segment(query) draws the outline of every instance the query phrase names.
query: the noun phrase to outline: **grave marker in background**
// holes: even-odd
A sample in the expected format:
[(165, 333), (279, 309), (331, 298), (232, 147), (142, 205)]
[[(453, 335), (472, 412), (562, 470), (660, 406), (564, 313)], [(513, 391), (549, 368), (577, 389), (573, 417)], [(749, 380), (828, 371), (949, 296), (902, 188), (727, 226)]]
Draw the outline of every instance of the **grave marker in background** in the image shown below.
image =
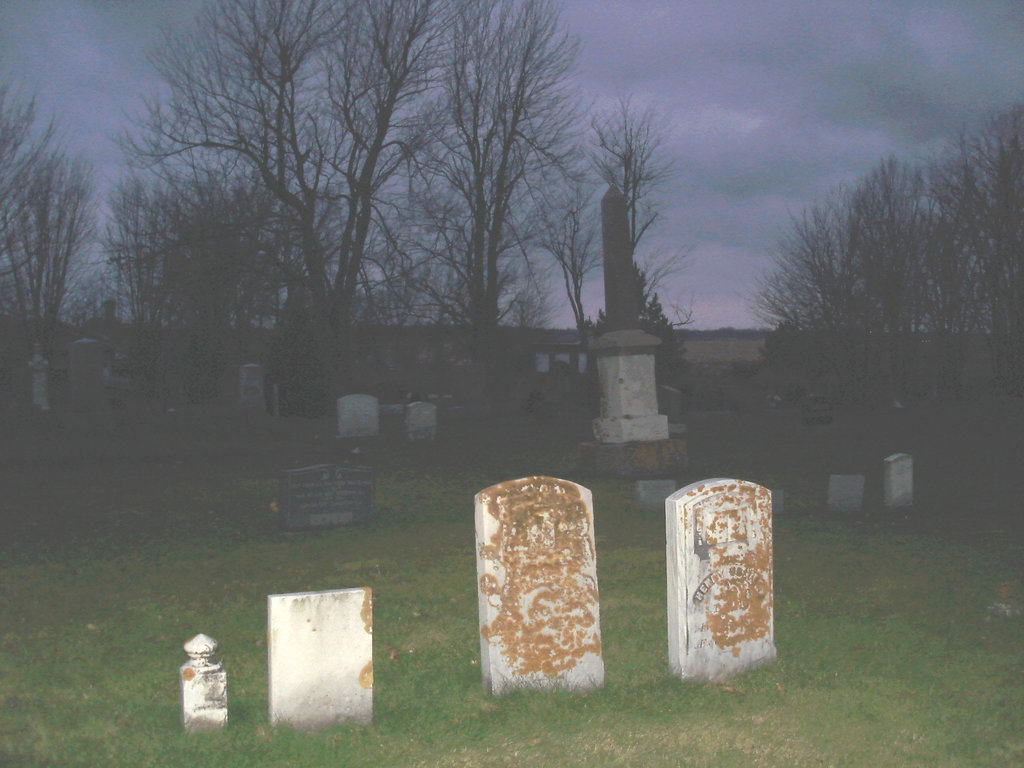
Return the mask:
[(32, 404), (33, 408), (44, 411), (50, 411), (48, 399), (48, 374), (49, 364), (39, 351), (37, 344), (33, 357), (29, 364), (32, 374)]
[(829, 478), (827, 497), (827, 509), (833, 512), (854, 513), (860, 511), (863, 503), (865, 480), (864, 475), (840, 475), (832, 474)]
[(475, 496), (478, 591), (482, 671), (485, 688), (492, 693), (521, 688), (586, 690), (601, 687), (604, 679), (591, 491), (573, 482), (542, 475), (504, 482), (483, 490)]
[(369, 467), (338, 466), (325, 464), (296, 469), (280, 471), (278, 503), (280, 527), (286, 530), (297, 530), (333, 527), (372, 519), (374, 510), (374, 484), (373, 469)]
[(427, 440), (432, 440), (436, 437), (437, 423), (437, 406), (432, 403), (418, 402), (412, 402), (405, 407), (405, 424), (407, 437), (410, 441)]
[(183, 645), (189, 659), (179, 670), (183, 726), (186, 731), (197, 732), (221, 729), (227, 724), (227, 707), (226, 674), (222, 663), (212, 658), (219, 646), (214, 639), (200, 633)]
[(337, 399), (337, 418), (338, 438), (373, 437), (379, 435), (379, 406), (378, 399), (372, 395), (362, 394), (351, 394)]
[(890, 508), (911, 506), (913, 502), (913, 459), (909, 454), (898, 453), (886, 457), (883, 461), (883, 501), (885, 506)]
[(263, 373), (262, 365), (254, 363), (248, 363), (239, 367), (239, 404), (244, 407), (265, 407)]
[(695, 482), (671, 495), (665, 502), (667, 535), (669, 658), (672, 673), (684, 679), (716, 681), (776, 658), (773, 622), (773, 547), (770, 491), (758, 485), (736, 479), (714, 479)]
[(304, 730), (312, 730), (346, 722), (369, 724), (372, 720), (373, 667), (372, 662), (372, 592), (367, 588), (268, 595), (269, 716), (271, 725), (289, 725)]

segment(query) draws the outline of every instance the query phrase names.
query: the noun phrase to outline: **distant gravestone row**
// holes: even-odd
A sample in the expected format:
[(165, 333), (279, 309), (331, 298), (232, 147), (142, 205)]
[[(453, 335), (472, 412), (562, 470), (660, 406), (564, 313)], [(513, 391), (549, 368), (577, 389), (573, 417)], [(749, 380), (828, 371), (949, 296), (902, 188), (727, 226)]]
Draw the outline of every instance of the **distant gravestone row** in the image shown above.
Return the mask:
[[(913, 460), (911, 455), (904, 453), (897, 453), (883, 459), (882, 478), (882, 495), (883, 505), (889, 509), (905, 508), (913, 506)], [(829, 476), (827, 495), (827, 507), (829, 511), (841, 513), (857, 513), (863, 508), (865, 481), (865, 475), (846, 475), (834, 474)]]
[[(339, 398), (336, 403), (337, 417), (337, 438), (372, 438), (380, 435), (380, 414), (382, 409), (377, 398), (366, 394), (352, 394)], [(406, 438), (410, 441), (428, 441), (436, 438), (437, 428), (437, 406), (432, 403), (418, 401), (409, 403), (404, 408), (396, 406), (404, 411), (404, 422)]]
[[(534, 476), (493, 485), (475, 496), (477, 582), (481, 665), (484, 688), (492, 694), (525, 689), (585, 691), (603, 687), (604, 672), (592, 494), (585, 486), (552, 477)], [(669, 661), (673, 674), (685, 680), (719, 681), (751, 667), (774, 660), (772, 506), (771, 492), (760, 486), (736, 479), (714, 479), (691, 484), (665, 499), (667, 544)], [(372, 722), (372, 598), (369, 588), (268, 595), (269, 722), (309, 730), (345, 722)], [(181, 668), (183, 724), (189, 732), (222, 727), (227, 723), (227, 694), (223, 666), (211, 660), (217, 642), (201, 634), (185, 645), (191, 660)]]

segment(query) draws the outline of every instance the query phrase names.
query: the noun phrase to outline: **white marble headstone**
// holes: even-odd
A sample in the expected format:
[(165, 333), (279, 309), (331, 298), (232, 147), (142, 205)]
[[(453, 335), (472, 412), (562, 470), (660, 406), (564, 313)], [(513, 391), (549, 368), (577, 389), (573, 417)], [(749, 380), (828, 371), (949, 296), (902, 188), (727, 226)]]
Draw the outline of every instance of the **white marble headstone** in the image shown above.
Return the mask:
[(379, 405), (378, 398), (365, 394), (351, 394), (337, 399), (337, 425), (339, 438), (356, 437), (371, 437), (379, 435)]
[(214, 638), (199, 633), (183, 646), (190, 659), (179, 670), (182, 710), (182, 724), (185, 730), (193, 733), (220, 729), (226, 726), (228, 718), (226, 673), (222, 663), (214, 658), (218, 645)]
[(710, 479), (693, 483), (672, 494), (665, 502), (667, 536), (669, 659), (673, 674), (684, 679), (718, 681), (756, 665), (775, 659), (773, 612), (773, 547), (770, 491), (758, 485), (737, 479)]
[(407, 436), (410, 441), (427, 440), (432, 440), (436, 437), (437, 423), (437, 407), (434, 403), (418, 402), (412, 402), (407, 405), (405, 411), (405, 424)]
[(886, 507), (905, 507), (913, 505), (913, 459), (909, 454), (899, 453), (886, 457), (883, 461), (883, 499)]
[(864, 475), (842, 475), (832, 474), (829, 478), (827, 497), (827, 509), (832, 512), (853, 513), (861, 510), (863, 503), (865, 480)]
[(344, 722), (367, 724), (372, 720), (373, 667), (372, 662), (372, 594), (369, 588), (272, 595), (268, 597), (269, 712), (271, 725), (286, 724), (304, 730), (312, 730)]
[(485, 688), (493, 694), (521, 688), (586, 690), (603, 686), (604, 676), (600, 624), (592, 496), (587, 488), (572, 482), (541, 475), (497, 484), (478, 493), (475, 498), (478, 592), (482, 671)]

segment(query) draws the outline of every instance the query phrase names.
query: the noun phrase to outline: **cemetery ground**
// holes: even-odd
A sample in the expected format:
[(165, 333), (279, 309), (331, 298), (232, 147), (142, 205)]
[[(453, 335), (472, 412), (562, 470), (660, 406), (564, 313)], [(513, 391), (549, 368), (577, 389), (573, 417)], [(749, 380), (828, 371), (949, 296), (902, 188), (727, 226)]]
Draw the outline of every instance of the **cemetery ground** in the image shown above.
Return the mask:
[[(685, 684), (670, 677), (667, 663), (664, 514), (636, 507), (632, 481), (583, 476), (576, 470), (575, 445), (588, 434), (585, 418), (504, 416), (476, 422), (441, 419), (437, 443), (402, 444), (395, 424), (383, 423), (383, 441), (361, 454), (378, 466), (375, 522), (331, 530), (281, 534), (274, 509), (278, 470), (343, 460), (332, 420), (272, 419), (259, 414), (195, 407), (168, 414), (120, 411), (93, 417), (11, 415), (0, 437), (0, 766), (620, 766), (1024, 766), (1024, 618), (990, 614), (995, 601), (1022, 602), (1024, 405), (1019, 400), (918, 407), (882, 412), (838, 410), (832, 426), (802, 426), (797, 408), (687, 416), (691, 466), (679, 486), (702, 477), (737, 477), (784, 491), (783, 509), (775, 517), (775, 638), (779, 660), (718, 685)], [(588, 695), (528, 693), (488, 697), (481, 686), (473, 541), (473, 494), (493, 483), (536, 473), (576, 480), (593, 490), (606, 686)], [(362, 586), (374, 589), (374, 720), (371, 726), (341, 726), (311, 734), (269, 728), (267, 713), (266, 595)], [(224, 732), (189, 735), (181, 729), (177, 674), (184, 642), (200, 631), (216, 637), (228, 676), (229, 725)], [(879, 509), (881, 459), (898, 451), (914, 455), (915, 506), (909, 514)], [(866, 511), (841, 518), (824, 513), (828, 473), (867, 473)]]

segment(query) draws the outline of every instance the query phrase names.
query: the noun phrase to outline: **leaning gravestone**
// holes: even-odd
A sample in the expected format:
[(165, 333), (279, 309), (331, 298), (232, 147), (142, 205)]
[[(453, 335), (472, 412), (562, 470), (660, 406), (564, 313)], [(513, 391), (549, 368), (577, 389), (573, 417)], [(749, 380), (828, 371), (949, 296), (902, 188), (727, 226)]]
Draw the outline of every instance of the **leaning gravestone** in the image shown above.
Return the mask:
[(421, 402), (412, 402), (405, 408), (405, 424), (407, 437), (409, 441), (432, 440), (436, 437), (437, 423), (437, 406), (431, 403)]
[(90, 411), (105, 410), (108, 405), (105, 387), (105, 377), (103, 361), (103, 346), (100, 341), (92, 339), (80, 339), (69, 344), (69, 374), (71, 393), (71, 408), (76, 411)]
[(265, 407), (264, 393), (263, 370), (261, 365), (254, 363), (248, 363), (239, 367), (239, 404), (244, 407)]
[(674, 675), (689, 680), (718, 681), (749, 668), (776, 659), (773, 622), (773, 576), (772, 503), (770, 490), (752, 483), (734, 479), (709, 479), (690, 484), (670, 496), (665, 502), (667, 537), (669, 654), (670, 666)]
[(379, 435), (379, 406), (378, 399), (372, 395), (360, 394), (351, 394), (337, 399), (337, 418), (338, 438), (366, 437), (373, 437)]
[(478, 591), (482, 670), (485, 689), (496, 694), (515, 689), (591, 689), (603, 686), (604, 672), (601, 641), (592, 496), (587, 488), (572, 482), (550, 477), (537, 476), (504, 482), (483, 490), (475, 496)]
[(369, 724), (372, 720), (373, 667), (372, 662), (372, 592), (367, 587), (329, 591), (268, 595), (269, 714), (271, 725), (290, 725), (301, 730), (312, 730), (346, 722)]
[(325, 464), (290, 470), (284, 470), (280, 472), (278, 502), (280, 527), (285, 530), (300, 530), (333, 527), (372, 519), (374, 508), (374, 480), (372, 467), (335, 466)]
[(883, 498), (885, 506), (890, 508), (911, 506), (913, 502), (913, 459), (909, 454), (898, 453), (886, 457), (883, 461)]
[(861, 511), (863, 503), (865, 480), (864, 475), (842, 475), (832, 474), (829, 478), (827, 494), (827, 509), (832, 512), (853, 513)]

